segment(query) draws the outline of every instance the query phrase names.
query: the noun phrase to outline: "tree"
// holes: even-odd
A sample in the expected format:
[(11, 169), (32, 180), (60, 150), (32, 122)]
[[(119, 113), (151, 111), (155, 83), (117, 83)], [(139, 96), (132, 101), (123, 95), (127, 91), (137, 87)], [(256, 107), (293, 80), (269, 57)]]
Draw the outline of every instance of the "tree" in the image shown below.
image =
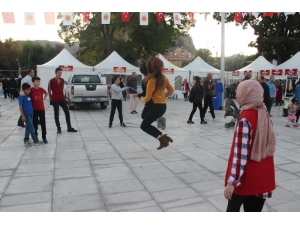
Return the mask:
[[(258, 17), (251, 16), (251, 18), (247, 13), (244, 17), (242, 23), (236, 23), (237, 27), (241, 25), (243, 29), (247, 29), (250, 25), (254, 30), (254, 34), (258, 36), (256, 42), (250, 42), (248, 46), (257, 48), (259, 54), (264, 56), (267, 60), (272, 61), (273, 59), (277, 60), (278, 65), (286, 61), (293, 55), (300, 51), (300, 17), (299, 12), (294, 15), (285, 16), (282, 12), (280, 15), (274, 14), (272, 18), (264, 16), (261, 12)], [(236, 13), (226, 13), (226, 22), (233, 22), (234, 14)], [(214, 13), (213, 18), (221, 22), (221, 17), (220, 13)]]
[[(187, 13), (181, 13), (181, 25), (174, 25), (173, 17), (173, 13), (164, 13), (164, 22), (158, 23), (154, 13), (149, 13), (148, 16), (149, 26), (140, 26), (139, 13), (130, 13), (130, 22), (124, 23), (121, 20), (121, 13), (112, 11), (110, 24), (102, 24), (101, 19), (101, 13), (92, 11), (90, 20), (84, 23), (81, 19), (81, 12), (73, 13), (74, 21), (71, 26), (63, 26), (63, 23), (60, 24), (61, 29), (57, 33), (67, 44), (71, 45), (75, 42), (80, 42), (80, 48), (78, 52), (78, 58), (86, 64), (94, 64), (94, 59), (99, 62), (107, 57), (111, 52), (115, 50), (124, 58), (131, 62), (141, 58), (146, 58), (151, 52), (158, 52), (162, 53), (171, 46), (173, 46), (175, 42), (174, 42), (179, 36), (187, 34), (188, 30), (195, 25), (195, 22), (188, 19)], [(58, 13), (58, 19), (62, 19), (62, 14)]]
[(210, 50), (205, 48), (201, 48), (197, 50), (195, 56), (195, 57), (199, 56), (202, 59), (207, 63), (211, 65), (213, 65), (213, 60), (214, 60), (212, 56), (212, 54)]
[(20, 50), (20, 48), (16, 42), (14, 42), (12, 38), (8, 38), (10, 39), (6, 39), (4, 42), (0, 41), (0, 69), (5, 70), (11, 70), (15, 69), (18, 70), (18, 65), (16, 60), (18, 57)]

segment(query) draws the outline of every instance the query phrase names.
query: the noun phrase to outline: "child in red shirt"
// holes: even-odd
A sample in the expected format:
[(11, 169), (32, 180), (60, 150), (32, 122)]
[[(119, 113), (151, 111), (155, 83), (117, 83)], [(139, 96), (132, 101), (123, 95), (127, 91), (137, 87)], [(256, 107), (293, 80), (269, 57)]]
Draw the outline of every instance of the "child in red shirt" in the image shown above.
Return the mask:
[(32, 78), (32, 82), (34, 86), (30, 90), (30, 95), (34, 112), (33, 119), (33, 123), (35, 130), (36, 135), (38, 135), (37, 131), (38, 129), (38, 118), (40, 119), (40, 123), (42, 131), (42, 137), (44, 144), (48, 144), (48, 142), (46, 138), (46, 129), (45, 112), (44, 101), (47, 97), (48, 96), (48, 92), (44, 89), (40, 87), (40, 78), (35, 76), (33, 77)]

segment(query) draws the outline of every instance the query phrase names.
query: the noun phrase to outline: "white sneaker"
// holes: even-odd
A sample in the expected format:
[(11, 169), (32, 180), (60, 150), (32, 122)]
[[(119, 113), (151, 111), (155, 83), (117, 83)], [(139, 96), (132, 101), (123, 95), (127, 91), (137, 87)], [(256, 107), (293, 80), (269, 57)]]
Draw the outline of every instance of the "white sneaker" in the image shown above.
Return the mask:
[(215, 121), (219, 121), (220, 119), (216, 117), (212, 120)]

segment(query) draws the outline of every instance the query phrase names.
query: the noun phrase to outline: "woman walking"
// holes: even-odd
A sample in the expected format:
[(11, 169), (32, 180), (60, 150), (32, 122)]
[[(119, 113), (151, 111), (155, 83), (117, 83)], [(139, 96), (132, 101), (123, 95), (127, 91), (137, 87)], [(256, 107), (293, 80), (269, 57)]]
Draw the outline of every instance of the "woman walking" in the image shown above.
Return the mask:
[(193, 102), (193, 108), (190, 114), (189, 118), (187, 122), (189, 124), (194, 124), (194, 122), (192, 120), (193, 116), (197, 109), (198, 106), (201, 122), (199, 123), (204, 124), (208, 123), (205, 120), (204, 122), (203, 113), (202, 103), (203, 95), (203, 83), (199, 76), (195, 76), (193, 80), (194, 85), (193, 86), (190, 92), (189, 100), (192, 104)]
[[(147, 84), (147, 89), (146, 96), (139, 99), (145, 103), (152, 99), (154, 103), (149, 111), (145, 115), (140, 127), (145, 132), (150, 135), (159, 140), (160, 146), (157, 148), (158, 150), (168, 146), (169, 142), (173, 142), (173, 140), (165, 134), (164, 136), (156, 127), (150, 125), (160, 117), (166, 112), (166, 98), (171, 95), (174, 91), (174, 89), (167, 78), (162, 74), (164, 67), (163, 62), (158, 57), (157, 55), (149, 58), (149, 65), (151, 65), (151, 69), (148, 70), (152, 72), (146, 77), (145, 81)], [(165, 93), (166, 88), (167, 92)]]
[(225, 180), (225, 185), (224, 196), (228, 201), (227, 212), (239, 212), (242, 204), (245, 212), (258, 212), (262, 211), (265, 199), (270, 198), (275, 187), (275, 182), (274, 155), (276, 143), (276, 138), (273, 129), (272, 123), (266, 107), (263, 101), (263, 95), (264, 91), (259, 82), (252, 80), (248, 80), (240, 83), (237, 89), (237, 100), (241, 107), (241, 114), (238, 119), (237, 126), (233, 139)]
[(18, 87), (17, 81), (15, 79), (13, 75), (10, 78), (9, 82), (8, 80), (8, 88), (10, 92), (10, 100), (12, 101), (14, 100), (16, 95), (16, 91)]
[(113, 79), (114, 83), (111, 87), (111, 110), (109, 124), (109, 128), (113, 127), (112, 126), (112, 123), (113, 121), (116, 108), (118, 109), (120, 124), (122, 127), (126, 127), (126, 126), (123, 122), (122, 106), (123, 96), (122, 91), (123, 91), (129, 88), (127, 87), (120, 88), (119, 83), (120, 85), (120, 78), (118, 77), (114, 77)]

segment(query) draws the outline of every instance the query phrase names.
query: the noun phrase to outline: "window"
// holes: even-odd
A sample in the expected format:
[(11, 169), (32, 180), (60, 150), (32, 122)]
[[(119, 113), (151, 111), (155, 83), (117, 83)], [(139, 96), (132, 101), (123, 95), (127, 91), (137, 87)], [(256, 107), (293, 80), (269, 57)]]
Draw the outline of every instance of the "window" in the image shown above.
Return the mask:
[(182, 77), (181, 76), (177, 76), (176, 78), (175, 76), (175, 90), (182, 90)]
[(73, 80), (72, 78), (72, 83), (101, 83), (100, 80), (99, 76), (95, 75), (74, 75)]

